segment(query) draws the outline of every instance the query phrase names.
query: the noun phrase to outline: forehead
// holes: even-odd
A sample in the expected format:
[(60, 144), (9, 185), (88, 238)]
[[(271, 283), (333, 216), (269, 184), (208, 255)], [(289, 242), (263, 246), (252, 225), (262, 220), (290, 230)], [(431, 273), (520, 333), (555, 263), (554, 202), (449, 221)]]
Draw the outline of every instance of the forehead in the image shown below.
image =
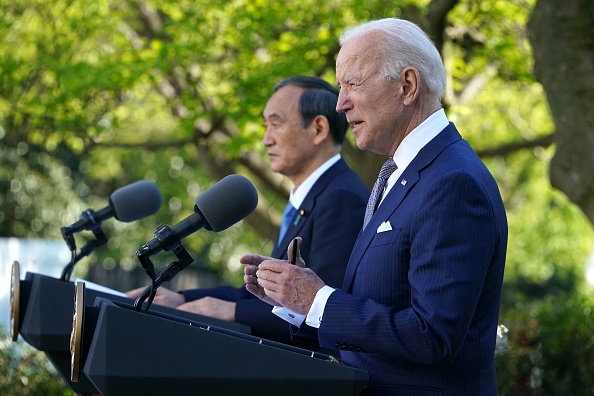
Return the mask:
[[(336, 65), (337, 79), (349, 78), (350, 74), (358, 72), (362, 73), (378, 67), (381, 59), (381, 51), (380, 47), (382, 32), (372, 32), (352, 39), (346, 42), (341, 48), (337, 57)], [(348, 75), (344, 73), (349, 73)]]
[(263, 113), (264, 118), (274, 117), (285, 118), (293, 113), (297, 113), (299, 109), (299, 101), (303, 88), (296, 86), (289, 85), (281, 88), (275, 92), (268, 101)]

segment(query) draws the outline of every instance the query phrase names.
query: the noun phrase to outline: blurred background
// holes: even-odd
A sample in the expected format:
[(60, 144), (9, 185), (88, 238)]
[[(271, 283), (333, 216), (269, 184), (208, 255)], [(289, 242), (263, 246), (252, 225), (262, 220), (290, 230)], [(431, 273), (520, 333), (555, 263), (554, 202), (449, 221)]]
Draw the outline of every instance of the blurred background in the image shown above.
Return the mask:
[[(219, 234), (201, 230), (183, 241), (195, 262), (165, 286), (174, 289), (242, 283), (242, 269), (237, 259), (248, 252), (269, 254), (292, 183), (271, 172), (261, 141), (264, 131), (261, 113), (275, 83), (294, 74), (317, 75), (333, 83), (338, 34), (345, 28), (372, 19), (397, 16), (416, 22), (433, 38), (442, 55), (448, 75), (448, 91), (444, 103), (447, 114), (494, 174), (505, 202), (509, 224), (509, 241), (497, 352), (497, 368), (501, 395), (593, 395), (594, 387), (594, 121), (594, 3), (590, 0), (347, 0), (223, 1), (191, 0), (0, 0), (0, 316), (0, 394), (53, 395), (71, 394), (44, 357), (21, 340), (13, 344), (8, 335), (8, 298), (12, 260), (19, 260), (23, 270), (58, 276), (70, 257), (59, 228), (75, 223), (84, 210), (104, 208), (112, 191), (143, 178), (159, 185), (164, 201), (158, 214), (129, 224), (110, 219), (102, 226), (109, 242), (75, 266), (74, 275), (122, 291), (149, 284), (134, 252), (151, 238), (159, 224), (173, 225), (192, 213), (196, 196), (228, 174), (239, 173), (249, 178), (259, 191), (259, 204), (254, 214)], [(342, 154), (371, 187), (384, 159), (357, 149), (351, 135)], [(175, 258), (163, 252), (153, 259), (160, 270)], [(76, 235), (78, 247), (94, 237), (89, 231)]]

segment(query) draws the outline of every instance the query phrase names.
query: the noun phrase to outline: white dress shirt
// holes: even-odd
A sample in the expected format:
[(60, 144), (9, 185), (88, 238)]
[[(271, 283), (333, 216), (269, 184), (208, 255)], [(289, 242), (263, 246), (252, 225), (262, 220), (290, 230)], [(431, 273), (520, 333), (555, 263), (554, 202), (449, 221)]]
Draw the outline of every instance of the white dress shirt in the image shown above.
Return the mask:
[(340, 160), (341, 156), (340, 154), (336, 154), (319, 167), (306, 178), (297, 189), (291, 189), (289, 201), (290, 201), (294, 208), (299, 209), (304, 200), (313, 186), (322, 175), (333, 165)]

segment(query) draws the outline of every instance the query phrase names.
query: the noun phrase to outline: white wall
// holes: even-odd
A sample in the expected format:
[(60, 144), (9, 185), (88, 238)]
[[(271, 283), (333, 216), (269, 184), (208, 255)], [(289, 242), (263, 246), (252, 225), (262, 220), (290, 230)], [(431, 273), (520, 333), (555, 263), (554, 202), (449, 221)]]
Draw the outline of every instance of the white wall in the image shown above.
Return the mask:
[(10, 322), (10, 288), (12, 264), (14, 260), (20, 262), (20, 280), (24, 279), (26, 272), (32, 272), (60, 278), (63, 267), (70, 262), (70, 253), (64, 240), (25, 239), (13, 238), (0, 238), (0, 326), (8, 330)]

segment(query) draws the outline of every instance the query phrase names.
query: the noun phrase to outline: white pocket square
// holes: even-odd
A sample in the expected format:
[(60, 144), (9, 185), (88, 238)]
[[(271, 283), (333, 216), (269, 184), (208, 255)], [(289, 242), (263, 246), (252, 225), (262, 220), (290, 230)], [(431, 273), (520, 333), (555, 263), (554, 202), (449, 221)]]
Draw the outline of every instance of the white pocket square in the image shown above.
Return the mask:
[(381, 223), (376, 232), (377, 233), (385, 232), (387, 231), (391, 231), (392, 229), (391, 225), (389, 221), (386, 221)]

